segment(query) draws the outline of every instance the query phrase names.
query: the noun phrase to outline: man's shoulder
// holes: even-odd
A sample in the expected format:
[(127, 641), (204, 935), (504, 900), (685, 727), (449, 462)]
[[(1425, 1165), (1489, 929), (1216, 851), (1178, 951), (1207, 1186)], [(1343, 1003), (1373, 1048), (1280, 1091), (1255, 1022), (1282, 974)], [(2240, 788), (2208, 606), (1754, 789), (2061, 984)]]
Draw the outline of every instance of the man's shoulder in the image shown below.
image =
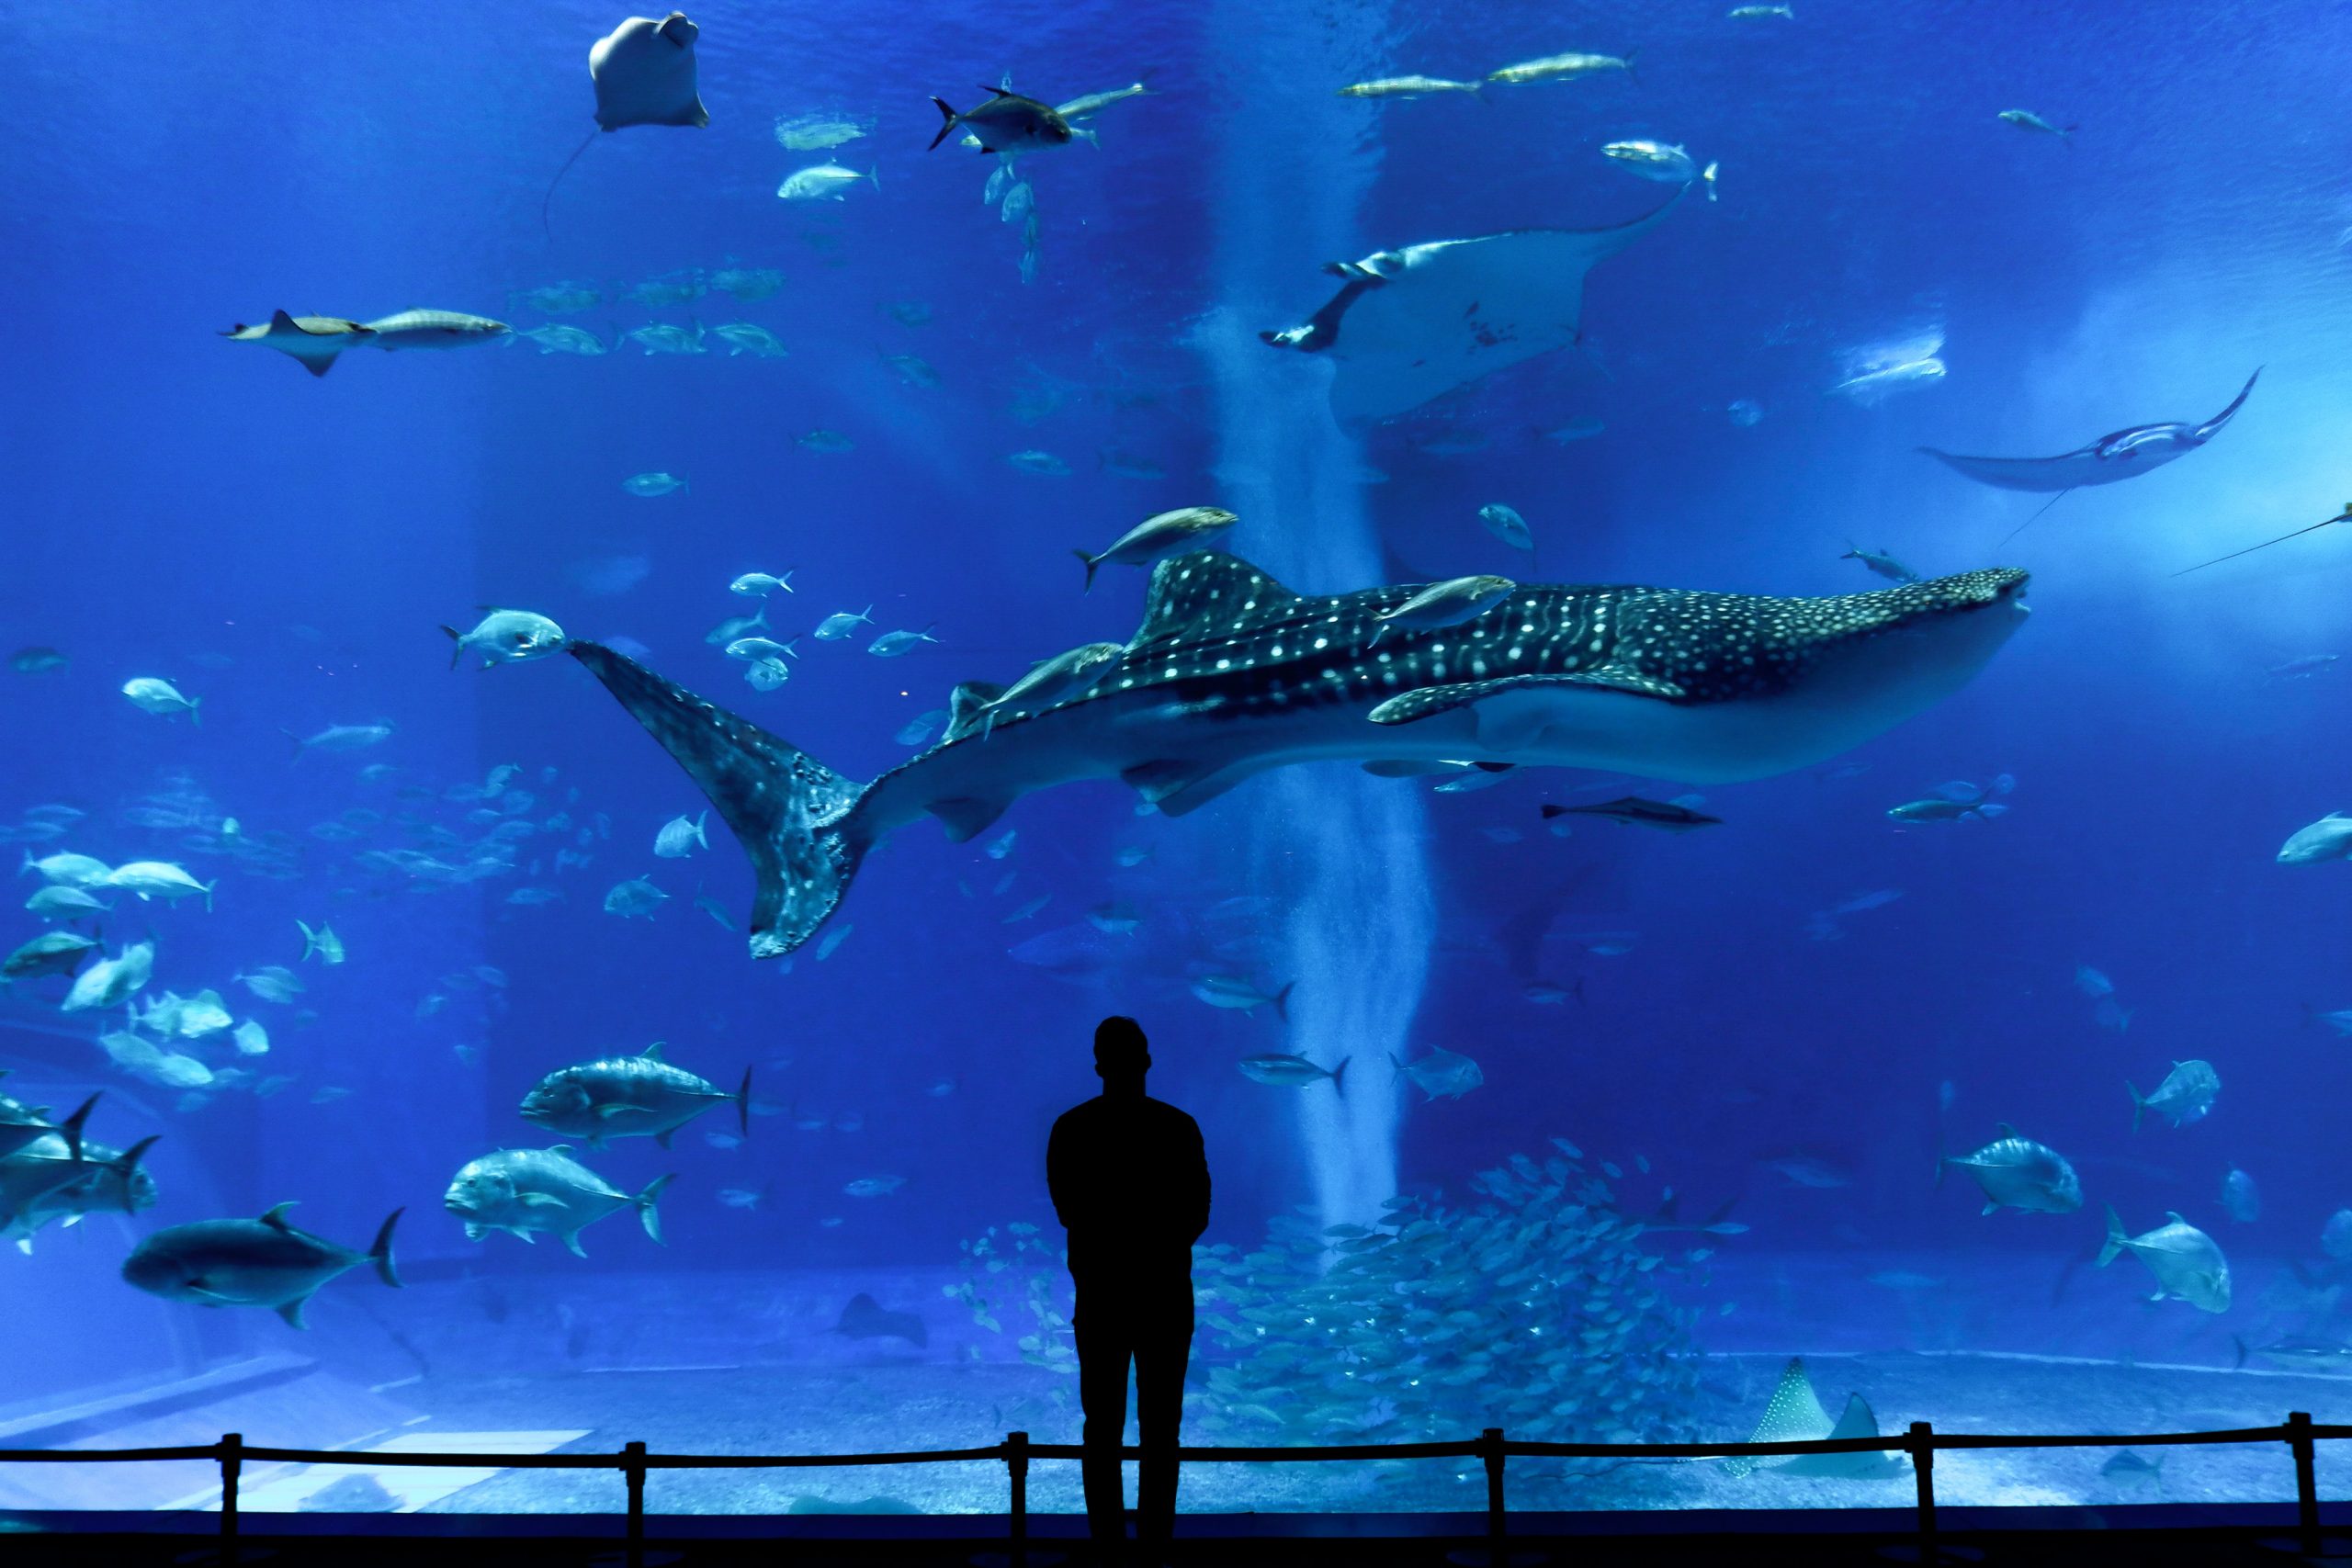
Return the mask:
[(1147, 1097), (1144, 1102), (1148, 1114), (1172, 1127), (1189, 1128), (1197, 1134), (1198, 1123), (1191, 1114), (1170, 1103), (1154, 1098)]

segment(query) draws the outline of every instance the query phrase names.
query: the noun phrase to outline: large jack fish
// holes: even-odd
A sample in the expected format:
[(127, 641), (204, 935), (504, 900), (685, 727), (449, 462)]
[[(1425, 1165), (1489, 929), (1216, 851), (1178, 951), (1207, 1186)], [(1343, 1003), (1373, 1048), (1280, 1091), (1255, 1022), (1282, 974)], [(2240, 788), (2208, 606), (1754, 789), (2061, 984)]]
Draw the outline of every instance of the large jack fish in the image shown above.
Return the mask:
[(1425, 585), (1387, 586), (1339, 595), (1299, 595), (1240, 558), (1204, 552), (1171, 558), (1154, 568), (1143, 625), (1113, 666), (1081, 693), (1032, 710), (995, 705), (1004, 688), (974, 681), (954, 689), (951, 721), (940, 743), (864, 785), (603, 646), (577, 641), (569, 647), (690, 774), (745, 847), (758, 876), (750, 942), (753, 957), (781, 956), (804, 944), (836, 909), (865, 853), (892, 829), (929, 814), (959, 843), (980, 834), (1019, 796), (1065, 781), (1118, 776), (1170, 817), (1192, 812), (1257, 773), (1296, 761), (1346, 760), (1376, 764), (1442, 760), (1609, 769), (1698, 784), (1753, 779), (1815, 763), (1872, 737), (1960, 689), (2024, 620), (2026, 571), (1998, 568), (1834, 598), (1781, 598), (1637, 587), (1522, 585), (1500, 604), (1452, 627), (1402, 631), (1382, 619)]

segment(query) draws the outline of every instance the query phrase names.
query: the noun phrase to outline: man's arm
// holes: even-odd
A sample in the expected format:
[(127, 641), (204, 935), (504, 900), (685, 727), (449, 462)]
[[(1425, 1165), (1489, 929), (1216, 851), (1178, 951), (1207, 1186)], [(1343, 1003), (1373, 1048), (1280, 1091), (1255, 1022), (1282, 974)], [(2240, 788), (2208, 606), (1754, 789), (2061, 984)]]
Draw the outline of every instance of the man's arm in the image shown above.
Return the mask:
[(1067, 1231), (1069, 1227), (1076, 1205), (1078, 1174), (1068, 1168), (1072, 1156), (1063, 1120), (1057, 1119), (1049, 1136), (1046, 1156), (1046, 1176), (1050, 1198), (1058, 1219)]
[(1186, 1202), (1183, 1210), (1188, 1235), (1188, 1244), (1196, 1243), (1207, 1227), (1211, 1211), (1211, 1180), (1198, 1122), (1188, 1116), (1186, 1120), (1188, 1134), (1187, 1168), (1183, 1174)]

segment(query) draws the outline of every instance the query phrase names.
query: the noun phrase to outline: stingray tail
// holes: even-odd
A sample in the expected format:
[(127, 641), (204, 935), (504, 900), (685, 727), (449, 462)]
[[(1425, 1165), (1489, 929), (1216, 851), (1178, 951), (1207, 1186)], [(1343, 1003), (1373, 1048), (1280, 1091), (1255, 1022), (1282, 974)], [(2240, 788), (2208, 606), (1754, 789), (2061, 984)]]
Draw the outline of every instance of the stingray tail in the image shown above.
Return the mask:
[(542, 209), (543, 233), (551, 243), (552, 237), (549, 207), (557, 186), (571, 166), (601, 132), (603, 128), (599, 127), (591, 131), (560, 166), (543, 197)]
[(575, 640), (569, 649), (687, 773), (728, 825), (750, 858), (757, 881), (749, 946), (753, 958), (781, 957), (806, 943), (836, 910), (871, 840), (853, 829), (852, 818), (866, 789), (789, 744), (597, 643)]
[(2004, 547), (2041, 515), (2071, 493), (2072, 486), (2055, 493), (2007, 536), (2004, 538), (1996, 548)]

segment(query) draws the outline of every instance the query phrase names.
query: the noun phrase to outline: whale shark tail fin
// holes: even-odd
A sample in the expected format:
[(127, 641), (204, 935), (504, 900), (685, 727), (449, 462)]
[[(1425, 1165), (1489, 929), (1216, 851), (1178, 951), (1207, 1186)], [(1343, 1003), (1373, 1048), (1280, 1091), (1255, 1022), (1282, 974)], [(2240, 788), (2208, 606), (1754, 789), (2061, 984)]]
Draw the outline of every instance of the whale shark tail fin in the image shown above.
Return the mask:
[(837, 908), (868, 845), (846, 830), (846, 821), (865, 790), (791, 744), (686, 691), (616, 651), (593, 642), (574, 641), (569, 649), (687, 773), (737, 837), (758, 877), (749, 942), (753, 958), (784, 956), (806, 942)]

